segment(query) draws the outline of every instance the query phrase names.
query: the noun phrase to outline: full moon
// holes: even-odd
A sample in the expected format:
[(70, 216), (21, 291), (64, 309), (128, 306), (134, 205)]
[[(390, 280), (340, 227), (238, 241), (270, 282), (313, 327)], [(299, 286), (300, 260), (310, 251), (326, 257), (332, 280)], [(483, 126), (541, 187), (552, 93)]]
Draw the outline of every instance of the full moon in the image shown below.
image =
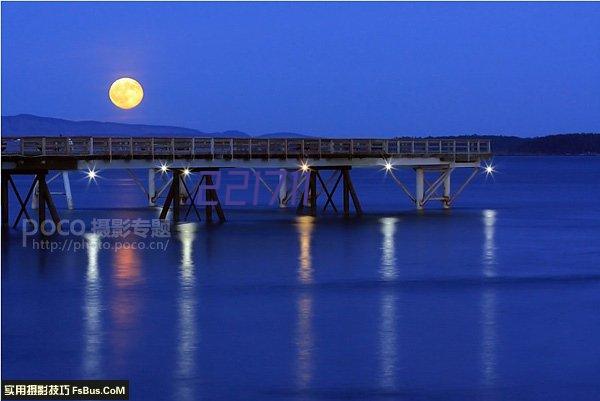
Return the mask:
[(125, 77), (113, 82), (109, 90), (109, 97), (113, 104), (122, 109), (131, 109), (139, 105), (143, 98), (143, 89), (139, 82), (131, 78)]

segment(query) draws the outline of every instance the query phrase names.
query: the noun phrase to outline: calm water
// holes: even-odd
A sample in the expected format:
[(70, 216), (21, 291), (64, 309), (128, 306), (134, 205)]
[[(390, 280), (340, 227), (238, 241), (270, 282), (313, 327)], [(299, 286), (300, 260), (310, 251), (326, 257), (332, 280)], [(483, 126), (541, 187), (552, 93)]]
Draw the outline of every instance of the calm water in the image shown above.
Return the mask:
[[(600, 158), (572, 157), (496, 158), (499, 172), (493, 180), (481, 178), (465, 191), (453, 210), (445, 213), (434, 204), (422, 214), (415, 213), (399, 188), (377, 170), (354, 171), (355, 183), (367, 215), (359, 219), (328, 216), (315, 219), (263, 206), (226, 211), (230, 221), (223, 225), (183, 224), (173, 233), (165, 250), (87, 250), (54, 253), (22, 247), (19, 233), (4, 236), (2, 247), (2, 371), (3, 378), (100, 379), (130, 379), (131, 400), (292, 400), (379, 399), (600, 400)], [(76, 211), (61, 210), (62, 218), (156, 217), (157, 209), (144, 208), (144, 196), (128, 175), (108, 173), (94, 186), (73, 175)], [(127, 208), (111, 211), (107, 206), (117, 204)]]

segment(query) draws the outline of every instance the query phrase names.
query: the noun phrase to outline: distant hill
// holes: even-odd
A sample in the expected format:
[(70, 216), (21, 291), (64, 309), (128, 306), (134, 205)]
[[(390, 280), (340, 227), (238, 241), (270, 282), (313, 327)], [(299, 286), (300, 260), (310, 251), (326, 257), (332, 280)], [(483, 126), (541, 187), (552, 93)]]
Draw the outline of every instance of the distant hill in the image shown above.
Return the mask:
[(258, 135), (257, 137), (264, 138), (300, 138), (298, 139), (305, 138), (310, 138), (315, 136), (313, 136), (288, 132), (278, 132), (274, 133)]
[[(2, 116), (1, 133), (6, 136), (42, 136), (94, 135), (117, 136), (188, 136), (221, 137), (250, 137), (246, 133), (234, 130), (212, 133), (208, 133), (193, 129), (169, 126), (161, 126), (90, 121), (73, 121), (62, 119), (23, 114), (14, 116)], [(451, 136), (445, 138), (468, 139), (492, 139), (492, 152), (497, 155), (576, 155), (591, 154), (600, 155), (600, 134), (586, 133), (580, 134), (566, 134), (529, 138), (525, 138), (514, 136), (490, 135), (469, 135)], [(309, 138), (312, 136), (295, 133), (283, 132), (276, 132), (256, 136), (262, 138)], [(439, 139), (434, 136), (430, 139)]]
[(204, 133), (198, 130), (171, 126), (162, 126), (91, 121), (76, 121), (22, 114), (14, 116), (2, 116), (1, 127), (2, 135), (11, 136), (45, 136), (94, 135), (117, 136), (205, 136), (228, 137), (244, 137), (249, 135), (238, 131), (229, 131), (222, 133)]
[[(237, 130), (230, 130), (219, 132), (207, 133), (194, 129), (171, 126), (162, 126), (92, 121), (77, 121), (24, 114), (13, 116), (2, 116), (1, 131), (4, 136), (46, 136), (93, 135), (116, 136), (201, 136), (224, 137), (248, 137), (248, 134)], [(295, 138), (310, 137), (302, 134), (283, 132), (278, 132), (256, 136), (263, 138), (276, 138), (280, 137)]]

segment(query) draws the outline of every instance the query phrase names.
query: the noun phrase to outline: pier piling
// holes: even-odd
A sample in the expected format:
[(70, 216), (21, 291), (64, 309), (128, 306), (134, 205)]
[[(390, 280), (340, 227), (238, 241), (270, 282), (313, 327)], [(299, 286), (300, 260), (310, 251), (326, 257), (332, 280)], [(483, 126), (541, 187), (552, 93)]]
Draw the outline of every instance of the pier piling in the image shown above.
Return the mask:
[(424, 205), (423, 206), (424, 194), (424, 170), (421, 166), (415, 169), (416, 175), (416, 179), (415, 202), (417, 210), (422, 210)]
[(38, 213), (40, 228), (45, 218), (46, 206), (56, 227), (60, 224), (60, 218), (49, 189), (46, 181), (47, 171), (45, 171), (37, 174), (38, 185), (39, 187), (38, 201), (39, 205)]
[(225, 215), (223, 210), (216, 190), (211, 175), (207, 174), (205, 178), (206, 184), (205, 189), (206, 193), (205, 197), (207, 206), (207, 221), (212, 221), (212, 208), (214, 207), (220, 222), (225, 222), (226, 220)]
[(6, 173), (7, 172), (2, 172), (0, 179), (1, 185), (1, 198), (2, 196), (1, 209), (2, 227), (5, 228), (9, 226), (9, 197), (8, 186), (10, 178), (10, 174)]
[(67, 208), (72, 211), (74, 207), (70, 183), (69, 175), (68, 171), (62, 171), (63, 186), (64, 186), (66, 200), (67, 202)]
[(288, 173), (286, 169), (280, 169), (280, 181), (278, 199), (280, 208), (286, 208), (288, 200)]
[[(308, 179), (308, 190), (307, 194), (301, 193), (296, 213), (300, 214), (304, 212), (304, 201), (308, 200), (308, 206), (309, 214), (313, 216), (317, 216), (317, 202), (319, 195), (317, 188), (317, 181), (319, 182), (326, 199), (321, 212), (326, 212), (329, 204), (337, 215), (338, 211), (334, 201), (334, 196), (341, 180), (342, 184), (343, 213), (345, 217), (350, 217), (350, 199), (351, 199), (357, 216), (362, 215), (362, 208), (357, 194), (352, 183), (349, 166), (343, 166), (339, 168), (311, 168)], [(331, 191), (328, 187), (327, 183), (322, 177), (320, 172), (324, 170), (332, 170), (333, 173), (329, 180), (330, 181), (337, 176)]]
[(150, 168), (149, 170), (148, 168), (148, 205), (151, 206), (155, 206), (156, 189), (155, 176), (155, 170), (154, 168)]
[(316, 177), (317, 171), (311, 168), (309, 179), (309, 200), (310, 216), (316, 216), (317, 204), (317, 194)]
[(442, 206), (445, 210), (450, 208), (451, 186), (451, 171), (447, 171), (444, 179), (443, 186), (443, 193)]

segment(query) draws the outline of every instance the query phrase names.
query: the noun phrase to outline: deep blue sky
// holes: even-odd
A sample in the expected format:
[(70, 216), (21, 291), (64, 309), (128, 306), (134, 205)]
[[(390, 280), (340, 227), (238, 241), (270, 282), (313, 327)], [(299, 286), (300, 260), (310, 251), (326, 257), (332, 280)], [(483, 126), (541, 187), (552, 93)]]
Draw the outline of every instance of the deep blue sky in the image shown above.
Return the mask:
[[(186, 126), (209, 132), (236, 129), (256, 134), (279, 131), (338, 136), (437, 135), (465, 133), (535, 135), (551, 133), (600, 131), (600, 3), (510, 3), (186, 3), (2, 3), (2, 115), (28, 113), (54, 117)], [(121, 76), (133, 76), (143, 84), (146, 97), (139, 108), (125, 112), (113, 106), (106, 95), (111, 82)]]

